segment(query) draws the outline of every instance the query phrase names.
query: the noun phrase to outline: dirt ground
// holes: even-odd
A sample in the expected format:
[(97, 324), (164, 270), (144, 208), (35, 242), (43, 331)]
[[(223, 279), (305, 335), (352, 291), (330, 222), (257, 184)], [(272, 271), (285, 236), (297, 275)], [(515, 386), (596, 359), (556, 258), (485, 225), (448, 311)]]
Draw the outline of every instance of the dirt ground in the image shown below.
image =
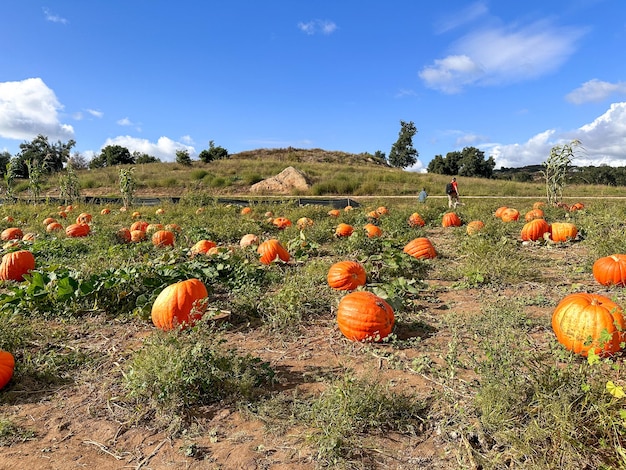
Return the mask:
[[(198, 432), (175, 438), (159, 431), (125, 421), (117, 409), (116, 396), (120, 391), (113, 383), (132, 353), (153, 330), (152, 325), (133, 321), (120, 322), (98, 316), (84, 319), (93, 324), (68, 347), (80, 347), (103, 355), (102, 370), (80, 378), (78, 382), (50, 390), (15, 390), (0, 408), (1, 415), (22, 427), (35, 432), (34, 436), (0, 448), (0, 470), (99, 469), (180, 469), (301, 470), (317, 468), (315, 450), (308, 445), (302, 429), (292, 429), (282, 433), (270, 433), (263, 423), (236, 410), (207, 407), (198, 415)], [(228, 343), (270, 362), (279, 379), (277, 389), (287, 393), (294, 390), (310, 392), (320, 386), (317, 378), (321, 374), (351, 369), (359, 373), (367, 372), (398, 387), (427, 395), (440, 385), (422, 375), (396, 369), (386, 358), (390, 345), (370, 346), (348, 342), (341, 335), (330, 315), (311, 326), (298, 338), (279, 339), (258, 329), (234, 328), (226, 335)], [(404, 469), (460, 469), (457, 456), (468, 443), (444, 434), (437, 428), (428, 427), (412, 438), (391, 434), (375, 437), (359, 468)], [(451, 289), (449, 281), (434, 278), (426, 280), (428, 291), (421, 302), (421, 321), (430, 328), (411, 332), (400, 325), (398, 335), (421, 336), (419, 349), (408, 348), (393, 351), (408, 360), (418, 355), (438, 356), (450, 340), (449, 332), (441, 328), (441, 316), (451, 311), (464, 315), (478, 315), (484, 305), (484, 292), (474, 289)], [(549, 288), (533, 283), (522, 284), (504, 295), (553, 298), (555, 288), (564, 281), (555, 269), (554, 284)], [(544, 250), (529, 246), (535, 255), (552, 257), (560, 263), (575, 263), (583, 253), (580, 245), (572, 245), (567, 249)], [(548, 307), (531, 306), (528, 315), (550, 318), (551, 312)], [(432, 235), (439, 245), (445, 243), (440, 230)]]

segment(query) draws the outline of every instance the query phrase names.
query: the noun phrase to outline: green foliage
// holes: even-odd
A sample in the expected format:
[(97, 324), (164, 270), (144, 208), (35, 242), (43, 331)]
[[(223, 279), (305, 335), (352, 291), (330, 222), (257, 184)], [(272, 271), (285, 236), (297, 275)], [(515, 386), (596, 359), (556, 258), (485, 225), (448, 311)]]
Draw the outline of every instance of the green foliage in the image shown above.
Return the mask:
[(392, 145), (388, 159), (390, 166), (398, 168), (405, 168), (413, 165), (417, 162), (418, 152), (413, 146), (413, 138), (417, 132), (417, 130), (413, 122), (400, 121), (401, 127), (397, 141)]
[(582, 142), (574, 140), (568, 144), (552, 146), (548, 159), (542, 164), (544, 168), (542, 172), (545, 179), (547, 200), (549, 204), (556, 204), (562, 201), (563, 189), (566, 183), (566, 179), (573, 160), (575, 156), (574, 152), (576, 148), (580, 146)]
[(491, 178), (493, 175), (493, 170), (495, 166), (495, 159), (491, 156), (485, 160), (484, 152), (474, 147), (466, 147), (461, 151), (448, 152), (445, 158), (438, 154), (429, 164), (427, 170), (430, 173), (449, 175), (457, 175), (471, 177)]
[(89, 164), (90, 169), (109, 167), (128, 164), (136, 164), (135, 159), (128, 149), (125, 147), (117, 145), (108, 145), (102, 149), (100, 154), (92, 159)]
[(220, 146), (215, 146), (214, 142), (212, 139), (209, 143), (209, 149), (202, 150), (199, 155), (199, 158), (202, 162), (207, 163), (217, 160), (225, 159), (229, 158), (228, 151), (224, 148)]
[(72, 162), (68, 162), (65, 173), (59, 176), (59, 180), (60, 196), (66, 205), (71, 203), (77, 201), (80, 196), (80, 183)]
[(132, 204), (136, 183), (134, 175), (134, 168), (119, 168), (119, 185), (123, 203), (124, 208), (129, 208)]
[(176, 162), (179, 164), (186, 166), (190, 166), (192, 165), (192, 161), (188, 150), (184, 149), (178, 149), (180, 150), (176, 150)]

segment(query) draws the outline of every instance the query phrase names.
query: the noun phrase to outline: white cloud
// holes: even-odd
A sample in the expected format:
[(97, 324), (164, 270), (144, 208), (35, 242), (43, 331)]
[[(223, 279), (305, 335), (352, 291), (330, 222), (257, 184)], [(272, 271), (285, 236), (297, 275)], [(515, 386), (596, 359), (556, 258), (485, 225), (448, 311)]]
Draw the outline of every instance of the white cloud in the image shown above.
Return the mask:
[(52, 22), (56, 23), (67, 24), (68, 20), (67, 19), (60, 16), (51, 12), (48, 8), (43, 8), (44, 15), (46, 20)]
[(626, 166), (626, 101), (612, 104), (606, 112), (590, 123), (570, 131), (558, 133), (554, 130), (547, 130), (534, 136), (522, 144), (494, 144), (483, 146), (488, 148), (487, 154), (493, 156), (496, 162), (496, 168), (505, 167), (519, 167), (527, 165), (540, 164), (548, 158), (552, 146), (568, 143), (575, 139), (579, 140), (582, 144), (582, 150), (578, 152), (574, 164), (580, 166), (592, 165), (597, 166), (605, 164), (611, 166)]
[(182, 136), (180, 140), (186, 144), (188, 145), (192, 145), (195, 143), (192, 137), (188, 135), (184, 135), (186, 136)]
[(327, 20), (321, 20), (317, 19), (307, 22), (301, 22), (297, 25), (300, 30), (308, 35), (320, 34), (329, 35), (333, 33), (337, 28), (336, 24), (334, 22)]
[(165, 136), (160, 137), (156, 143), (150, 141), (146, 139), (137, 138), (126, 135), (127, 136), (119, 136), (112, 139), (107, 139), (102, 148), (111, 145), (117, 145), (128, 148), (131, 153), (136, 151), (157, 157), (163, 161), (167, 161), (172, 162), (176, 160), (176, 150), (187, 150), (192, 157), (195, 153), (195, 148), (180, 142), (177, 142)]
[(566, 95), (566, 100), (575, 104), (580, 104), (588, 102), (600, 102), (607, 99), (612, 95), (626, 95), (626, 81), (614, 83), (607, 82), (596, 79), (585, 82), (583, 85)]
[(462, 10), (449, 16), (439, 23), (436, 27), (437, 33), (443, 33), (458, 28), (458, 27), (473, 21), (487, 14), (488, 13), (488, 9), (484, 2), (475, 2)]
[(54, 92), (39, 78), (30, 78), (22, 81), (10, 82), (0, 82), (0, 137), (19, 140), (29, 140), (40, 134), (46, 135), (50, 140), (66, 140), (75, 138), (73, 126), (59, 122), (58, 111), (63, 109)]
[(96, 110), (90, 109), (85, 110), (91, 115), (98, 118), (102, 118), (104, 114), (103, 112)]
[(436, 59), (432, 65), (424, 67), (419, 73), (426, 86), (447, 93), (458, 93), (468, 86), (482, 86), (497, 85), (532, 79), (546, 74), (556, 69), (574, 53), (576, 41), (583, 35), (583, 29), (560, 27), (542, 22), (522, 27), (503, 27), (482, 29), (464, 36), (452, 47), (452, 53), (443, 59)]
[(127, 116), (123, 118), (118, 120), (116, 123), (121, 126), (130, 126), (134, 125)]

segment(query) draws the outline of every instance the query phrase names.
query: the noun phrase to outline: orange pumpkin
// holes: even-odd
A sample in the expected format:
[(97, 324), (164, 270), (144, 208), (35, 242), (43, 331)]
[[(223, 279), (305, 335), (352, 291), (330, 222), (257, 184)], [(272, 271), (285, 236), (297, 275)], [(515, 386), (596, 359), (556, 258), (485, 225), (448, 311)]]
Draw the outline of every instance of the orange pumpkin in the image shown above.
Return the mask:
[(174, 246), (175, 240), (175, 236), (174, 232), (167, 230), (158, 230), (153, 233), (151, 240), (153, 245), (157, 247)]
[(152, 307), (151, 314), (152, 321), (155, 326), (163, 330), (171, 330), (179, 326), (183, 328), (194, 325), (202, 316), (206, 310), (208, 302), (208, 293), (204, 284), (199, 279), (190, 279), (167, 286), (157, 297)]
[(434, 247), (429, 239), (424, 237), (420, 237), (412, 240), (403, 247), (403, 252), (417, 259), (431, 259), (436, 258), (437, 255)]
[(525, 241), (536, 241), (544, 238), (544, 233), (550, 233), (551, 227), (545, 220), (541, 218), (537, 218), (526, 223), (523, 227), (521, 231), (521, 239)]
[(285, 217), (278, 217), (273, 219), (272, 224), (281, 230), (285, 229), (291, 226), (292, 226), (292, 224), (291, 220)]
[(131, 215), (132, 219), (139, 218), (141, 217), (141, 213), (138, 211), (134, 211)]
[(337, 323), (340, 330), (345, 337), (353, 341), (376, 342), (380, 341), (387, 337), (392, 331), (394, 324), (394, 313), (392, 307), (383, 299), (370, 292), (364, 291), (355, 291), (344, 296), (339, 303), (337, 310)]
[(535, 209), (540, 209), (545, 206), (545, 202), (539, 201), (538, 201), (534, 203), (533, 204), (532, 208)]
[(498, 218), (501, 218), (503, 213), (509, 208), (506, 206), (501, 206), (495, 211), (494, 216)]
[(14, 222), (14, 218), (11, 216), (5, 216), (2, 220), (5, 222), (10, 223)]
[(375, 210), (367, 213), (367, 217), (374, 219), (378, 219), (380, 216), (380, 214), (376, 211)]
[(135, 230), (139, 230), (146, 231), (149, 224), (145, 221), (136, 221), (131, 224), (130, 229), (131, 231)]
[(129, 229), (127, 228), (120, 228), (116, 233), (116, 239), (121, 243), (129, 243), (131, 240), (131, 233)]
[(43, 220), (43, 225), (46, 226), (47, 226), (52, 223), (57, 222), (57, 220), (51, 217), (49, 217)]
[(468, 223), (466, 229), (466, 233), (469, 235), (473, 235), (475, 234), (484, 228), (484, 223), (479, 220), (475, 220)]
[(246, 206), (241, 209), (240, 214), (243, 215), (250, 214), (252, 212), (251, 208)]
[(301, 230), (305, 229), (305, 228), (313, 226), (314, 223), (313, 220), (307, 217), (302, 217), (298, 219), (296, 223), (296, 227)]
[(353, 261), (340, 261), (331, 266), (327, 274), (327, 282), (330, 287), (337, 290), (346, 290), (351, 291), (356, 289), (360, 286), (365, 285), (367, 276), (365, 269), (360, 263)]
[(145, 229), (146, 233), (152, 233), (156, 232), (160, 230), (164, 230), (164, 225), (160, 223), (149, 223)]
[(35, 233), (29, 232), (27, 233), (25, 233), (22, 238), (22, 241), (33, 241), (35, 240), (37, 236)]
[(146, 232), (142, 230), (131, 230), (130, 232), (131, 238), (131, 242), (136, 243), (143, 241), (146, 239)]
[(520, 214), (518, 210), (513, 208), (508, 208), (502, 212), (501, 216), (501, 220), (504, 222), (510, 222), (517, 221), (519, 218)]
[(408, 221), (409, 226), (414, 227), (423, 227), (425, 224), (425, 222), (419, 213), (415, 212), (409, 216)]
[(155, 215), (161, 215), (165, 214), (165, 210), (163, 208), (159, 208), (155, 211)]
[(258, 236), (254, 234), (246, 234), (241, 238), (240, 242), (240, 246), (243, 248), (252, 245), (258, 245), (259, 241)]
[(90, 225), (83, 223), (75, 223), (77, 224), (72, 224), (65, 228), (65, 232), (68, 237), (82, 237), (87, 236), (90, 232)]
[(354, 230), (353, 226), (350, 225), (345, 223), (341, 223), (336, 227), (335, 231), (335, 235), (339, 237), (347, 237), (351, 236)]
[(377, 226), (371, 223), (369, 223), (364, 226), (364, 228), (366, 231), (368, 238), (373, 238), (382, 236), (382, 230)]
[(84, 213), (84, 212), (77, 216), (76, 223), (79, 224), (83, 223), (86, 224), (90, 223), (92, 220), (92, 215), (88, 213)]
[(571, 212), (584, 209), (584, 204), (578, 202), (569, 207)]
[(591, 349), (598, 355), (608, 355), (618, 352), (621, 348), (621, 344), (626, 338), (625, 334), (626, 326), (622, 308), (607, 297), (598, 294), (580, 293), (575, 293), (567, 296), (557, 305), (552, 316), (552, 327), (558, 341), (573, 352), (586, 357)]
[(602, 285), (607, 286), (613, 285), (622, 287), (626, 286), (626, 255), (622, 254), (615, 254), (608, 256), (599, 258), (594, 262), (592, 270), (594, 278)]
[(13, 240), (20, 239), (23, 237), (23, 233), (21, 229), (16, 227), (12, 227), (4, 230), (0, 233), (0, 239), (3, 241)]
[(218, 245), (213, 241), (204, 239), (197, 242), (192, 246), (190, 252), (192, 255), (205, 254), (212, 248)]
[(46, 226), (46, 231), (49, 233), (55, 232), (56, 231), (63, 230), (63, 226), (59, 223), (55, 221), (51, 223)]
[(65, 211), (62, 211), (58, 212), (58, 214), (59, 217), (64, 219), (67, 218), (67, 214)]
[(290, 255), (288, 252), (277, 239), (270, 239), (263, 242), (258, 246), (257, 251), (260, 255), (260, 262), (266, 265), (270, 265), (270, 264), (278, 259), (279, 259), (287, 263), (290, 259)]
[(110, 214), (111, 210), (108, 208), (103, 208), (100, 212), (101, 215), (106, 215)]
[(337, 209), (331, 209), (333, 210), (329, 210), (327, 214), (332, 217), (339, 217), (340, 213), (341, 212)]
[(576, 226), (572, 223), (566, 222), (555, 222), (551, 224), (551, 237), (554, 242), (564, 242), (568, 240), (573, 239), (577, 236), (578, 231)]
[(6, 351), (0, 350), (0, 389), (4, 388), (12, 378), (14, 372), (15, 362), (14, 358), (12, 354)]
[(377, 213), (380, 215), (385, 215), (389, 213), (388, 209), (384, 206), (381, 206), (376, 209), (376, 213)]
[(19, 250), (17, 251), (11, 252), (4, 255), (0, 263), (0, 280), (7, 280), (20, 281), (24, 280), (23, 276), (35, 268), (35, 259), (32, 253), (27, 250)]
[(442, 220), (442, 226), (445, 227), (457, 227), (462, 225), (462, 221), (461, 220), (456, 213), (452, 212), (448, 212), (443, 215)]
[(165, 224), (165, 230), (169, 230), (177, 233), (181, 233), (182, 231), (182, 227), (175, 223)]
[(544, 211), (540, 209), (533, 209), (525, 213), (525, 221), (528, 222), (534, 219), (544, 218)]

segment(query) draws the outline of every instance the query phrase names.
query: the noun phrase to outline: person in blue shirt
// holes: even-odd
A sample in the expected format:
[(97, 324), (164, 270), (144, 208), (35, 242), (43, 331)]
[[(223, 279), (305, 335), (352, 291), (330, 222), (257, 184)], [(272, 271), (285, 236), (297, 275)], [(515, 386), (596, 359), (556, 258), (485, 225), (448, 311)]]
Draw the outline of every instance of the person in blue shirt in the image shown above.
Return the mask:
[(418, 197), (418, 201), (421, 203), (425, 203), (428, 196), (428, 195), (424, 187), (420, 193), (419, 193)]

